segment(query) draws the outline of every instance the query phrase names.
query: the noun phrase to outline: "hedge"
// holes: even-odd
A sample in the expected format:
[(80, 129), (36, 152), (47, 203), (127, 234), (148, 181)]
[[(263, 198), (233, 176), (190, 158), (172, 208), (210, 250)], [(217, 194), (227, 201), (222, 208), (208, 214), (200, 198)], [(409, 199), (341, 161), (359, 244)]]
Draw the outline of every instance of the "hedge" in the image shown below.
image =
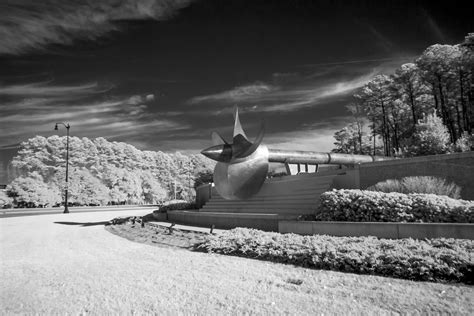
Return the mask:
[(372, 237), (333, 237), (325, 235), (304, 236), (293, 234), (283, 234), (243, 228), (237, 228), (214, 235), (209, 235), (206, 241), (197, 245), (196, 249), (202, 251), (260, 259), (312, 268), (364, 274), (378, 275), (405, 279), (441, 282), (460, 282), (472, 284), (474, 280), (474, 241), (461, 239), (438, 239), (424, 240), (402, 239), (397, 240), (379, 239)]
[(415, 194), (389, 193), (355, 190), (332, 190), (322, 194), (320, 200), (320, 205), (315, 215), (317, 220), (326, 221), (382, 222), (435, 222), (458, 223), (474, 223), (474, 201), (457, 200), (445, 196), (441, 196), (430, 194)]

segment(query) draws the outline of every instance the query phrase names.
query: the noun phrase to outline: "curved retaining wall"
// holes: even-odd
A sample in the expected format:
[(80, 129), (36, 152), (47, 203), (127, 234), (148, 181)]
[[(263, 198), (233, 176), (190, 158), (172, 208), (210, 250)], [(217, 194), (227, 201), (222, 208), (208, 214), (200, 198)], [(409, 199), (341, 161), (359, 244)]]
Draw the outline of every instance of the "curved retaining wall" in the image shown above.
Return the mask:
[(304, 235), (313, 235), (315, 234), (337, 236), (351, 236), (355, 237), (364, 236), (374, 236), (380, 238), (398, 239), (403, 238), (412, 238), (416, 239), (433, 238), (441, 238), (474, 239), (474, 224), (462, 223), (395, 223), (385, 222), (381, 223), (363, 222), (335, 222), (301, 221), (280, 221), (278, 231), (281, 233), (294, 233)]
[(359, 188), (364, 189), (380, 181), (391, 179), (401, 178), (409, 176), (433, 176), (443, 178), (453, 182), (462, 187), (461, 195), (462, 199), (469, 200), (474, 200), (474, 152), (469, 152), (438, 155), (417, 157), (387, 161), (382, 161), (358, 165), (357, 167), (359, 174)]

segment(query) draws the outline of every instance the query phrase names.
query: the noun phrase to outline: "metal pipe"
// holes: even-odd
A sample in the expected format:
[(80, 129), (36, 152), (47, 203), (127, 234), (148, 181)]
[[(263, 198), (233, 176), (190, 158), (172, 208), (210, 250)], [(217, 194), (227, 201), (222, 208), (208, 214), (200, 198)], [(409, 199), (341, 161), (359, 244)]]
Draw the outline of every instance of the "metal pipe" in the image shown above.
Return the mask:
[(318, 152), (285, 150), (275, 149), (268, 149), (269, 153), (269, 162), (274, 162), (296, 164), (332, 164), (351, 165), (376, 161), (389, 160), (396, 159), (392, 157), (388, 157), (364, 155), (347, 154)]

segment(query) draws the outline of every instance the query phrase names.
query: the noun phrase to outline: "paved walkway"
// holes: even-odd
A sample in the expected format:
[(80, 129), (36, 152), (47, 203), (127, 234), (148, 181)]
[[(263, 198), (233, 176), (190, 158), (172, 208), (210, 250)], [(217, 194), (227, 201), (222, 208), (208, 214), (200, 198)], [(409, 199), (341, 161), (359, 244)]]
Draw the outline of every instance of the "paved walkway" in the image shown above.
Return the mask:
[[(188, 250), (156, 247), (130, 241), (105, 231), (103, 224), (117, 216), (117, 212), (96, 212), (17, 217), (0, 219), (0, 315), (23, 314), (58, 315), (71, 314), (162, 314), (167, 315), (186, 314), (217, 315), (240, 314), (285, 314), (308, 315), (334, 313), (346, 314), (351, 313), (368, 314), (407, 312), (442, 313), (451, 312), (468, 314), (473, 312), (473, 287), (414, 282), (385, 278), (306, 269), (292, 266), (242, 258), (192, 252)], [(145, 209), (141, 214), (137, 211), (121, 212), (121, 216), (147, 214)]]
[[(0, 218), (11, 217), (30, 216), (52, 214), (62, 214), (65, 208), (61, 207), (56, 207), (54, 208), (30, 208), (4, 209), (0, 209)], [(81, 207), (70, 207), (69, 209), (70, 213), (98, 212), (111, 211), (122, 212), (124, 211), (129, 212), (133, 210), (141, 211), (142, 210), (147, 210), (150, 214), (153, 210), (157, 210), (159, 208), (156, 206), (148, 206), (132, 205), (130, 206), (110, 206), (88, 207), (87, 206)]]

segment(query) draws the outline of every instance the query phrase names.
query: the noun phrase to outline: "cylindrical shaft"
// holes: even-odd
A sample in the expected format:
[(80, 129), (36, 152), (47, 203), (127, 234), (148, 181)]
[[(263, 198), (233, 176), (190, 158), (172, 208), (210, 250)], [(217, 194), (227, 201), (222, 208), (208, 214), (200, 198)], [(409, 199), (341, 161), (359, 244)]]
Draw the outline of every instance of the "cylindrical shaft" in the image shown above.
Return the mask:
[(395, 159), (392, 157), (388, 157), (364, 155), (345, 154), (303, 151), (269, 149), (269, 162), (292, 163), (322, 164), (335, 164), (350, 165), (369, 162)]

